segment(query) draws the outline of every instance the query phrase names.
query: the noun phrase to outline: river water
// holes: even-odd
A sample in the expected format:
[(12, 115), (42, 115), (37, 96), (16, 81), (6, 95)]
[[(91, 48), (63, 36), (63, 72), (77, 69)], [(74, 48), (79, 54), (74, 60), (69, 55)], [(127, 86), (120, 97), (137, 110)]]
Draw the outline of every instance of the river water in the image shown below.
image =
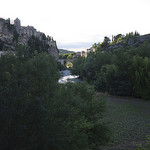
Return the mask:
[(75, 83), (76, 82), (80, 82), (80, 79), (78, 77), (80, 76), (72, 75), (71, 74), (70, 70), (63, 70), (65, 71), (61, 71), (59, 72), (63, 75), (62, 76), (59, 80), (58, 82), (61, 83), (67, 83), (69, 81)]

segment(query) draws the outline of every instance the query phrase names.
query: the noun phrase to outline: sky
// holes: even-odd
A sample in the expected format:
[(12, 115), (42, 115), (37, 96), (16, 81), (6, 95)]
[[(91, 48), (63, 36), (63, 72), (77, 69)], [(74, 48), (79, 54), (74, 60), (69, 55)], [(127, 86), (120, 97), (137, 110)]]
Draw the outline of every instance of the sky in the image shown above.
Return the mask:
[(37, 30), (42, 32), (47, 35), (52, 36), (57, 43), (58, 49), (62, 48), (70, 50), (79, 51), (84, 50), (91, 47), (93, 43), (103, 42), (104, 36), (112, 37), (112, 35), (124, 34), (131, 32), (138, 31), (141, 35), (150, 33), (150, 0), (1, 0), (0, 17), (5, 19), (9, 18), (12, 20), (19, 17), (22, 26), (34, 26)]

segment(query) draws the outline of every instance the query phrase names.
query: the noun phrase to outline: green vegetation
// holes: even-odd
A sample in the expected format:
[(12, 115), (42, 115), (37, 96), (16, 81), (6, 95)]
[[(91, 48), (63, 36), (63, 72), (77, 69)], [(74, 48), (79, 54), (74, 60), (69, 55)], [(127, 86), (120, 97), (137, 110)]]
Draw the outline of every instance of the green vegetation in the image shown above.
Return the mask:
[(66, 70), (66, 67), (59, 62), (57, 62), (57, 68), (60, 70), (58, 71)]
[(142, 144), (138, 144), (138, 146), (137, 150), (150, 150), (150, 136), (147, 136), (146, 144), (143, 146)]
[[(49, 47), (49, 45), (44, 43), (45, 42), (43, 42), (38, 38), (34, 36), (33, 36), (29, 39), (28, 44), (28, 45), (30, 49), (30, 53), (34, 53), (32, 52), (37, 51), (38, 53), (43, 52), (47, 52), (47, 50)], [(44, 41), (46, 39), (46, 37), (43, 33), (42, 39), (43, 38)]]
[(119, 34), (115, 36), (112, 36), (112, 42), (109, 37), (105, 36), (103, 42), (101, 43), (97, 43), (99, 44), (94, 43), (92, 47), (95, 48), (96, 51), (109, 51), (108, 47), (112, 45), (119, 44), (120, 44), (124, 47), (126, 47), (128, 43), (129, 39), (131, 39), (135, 41), (137, 40), (137, 36), (138, 38), (140, 34), (139, 33), (135, 31), (135, 33), (132, 32), (125, 35)]
[[(141, 144), (141, 147), (146, 147), (145, 142), (146, 144), (146, 136), (150, 134), (150, 102), (137, 99), (115, 96), (109, 96), (106, 101), (106, 106), (107, 110), (106, 114), (105, 121), (109, 121), (110, 123), (109, 125), (112, 130), (112, 142), (109, 143), (108, 146), (105, 146), (106, 150), (135, 150), (137, 147), (137, 145)], [(141, 150), (143, 149), (139, 149), (137, 150)], [(150, 149), (145, 149), (148, 150)]]
[[(145, 99), (150, 99), (150, 47), (150, 43), (148, 42), (141, 44), (137, 47), (128, 46), (121, 47), (117, 49), (108, 50), (108, 48), (110, 44), (109, 41), (110, 42), (109, 38), (105, 37), (103, 42), (100, 44), (95, 44), (92, 46), (96, 48), (96, 53), (90, 53), (87, 58), (81, 58), (83, 57), (76, 58), (78, 59), (74, 61), (72, 73), (80, 76), (80, 78), (87, 80), (89, 83), (94, 84), (97, 91), (103, 92), (107, 92), (113, 95), (128, 96), (134, 96)], [(138, 33), (132, 34), (131, 33), (123, 37), (122, 42), (126, 45), (124, 40), (123, 39), (129, 39), (130, 37), (134, 37), (138, 36)], [(114, 37), (114, 42), (118, 41), (118, 39), (122, 38), (122, 35), (117, 35), (119, 36)]]
[(67, 68), (72, 68), (73, 66), (74, 65), (70, 62), (67, 62), (66, 65)]
[[(60, 76), (57, 67), (57, 62), (53, 57), (41, 51), (39, 47), (36, 48), (34, 43), (38, 39), (32, 38), (29, 43), (31, 47), (24, 47), (19, 44), (16, 48), (16, 55), (7, 54), (0, 57), (0, 134), (0, 148), (3, 150), (7, 149), (12, 150), (78, 150), (93, 150), (106, 143), (109, 139), (110, 133), (103, 120), (105, 108), (104, 96), (95, 97), (94, 89), (88, 86), (84, 83), (72, 84), (73, 83), (63, 84), (58, 84), (58, 80)], [(38, 51), (33, 51), (34, 47)]]
[(74, 53), (74, 51), (71, 51), (63, 49), (59, 49), (59, 54), (63, 54)]
[(74, 52), (72, 53), (62, 54), (58, 55), (60, 56), (60, 59), (72, 59), (74, 54), (76, 53)]

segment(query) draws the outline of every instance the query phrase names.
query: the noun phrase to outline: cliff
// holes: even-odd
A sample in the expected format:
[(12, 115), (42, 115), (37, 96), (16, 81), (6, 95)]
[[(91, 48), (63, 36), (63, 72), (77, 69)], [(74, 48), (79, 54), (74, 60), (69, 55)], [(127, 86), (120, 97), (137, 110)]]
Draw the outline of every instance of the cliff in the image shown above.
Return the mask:
[(28, 27), (21, 26), (21, 22), (18, 18), (14, 20), (14, 24), (11, 24), (9, 19), (7, 20), (0, 18), (0, 51), (4, 50), (5, 51), (10, 50), (14, 50), (16, 45), (18, 44), (27, 45), (31, 38), (35, 37), (36, 38), (40, 40), (38, 41), (41, 41), (43, 45), (46, 45), (46, 50), (49, 54), (53, 55), (57, 60), (59, 57), (59, 51), (57, 47), (56, 41), (52, 40), (54, 39), (48, 36), (46, 37), (44, 33), (40, 32), (39, 32), (32, 26), (26, 26)]
[(149, 42), (150, 44), (150, 34), (140, 35), (136, 33), (137, 34), (135, 34), (131, 32), (132, 33), (126, 34), (126, 36), (119, 34), (115, 36), (112, 38), (112, 42), (109, 41), (111, 40), (107, 37), (105, 37), (103, 42), (99, 44), (96, 44), (96, 42), (93, 46), (93, 47), (95, 50), (104, 51), (109, 51), (123, 47), (123, 48), (127, 48), (127, 49), (132, 46), (133, 47), (137, 47), (144, 43), (145, 42)]
[(110, 45), (108, 48), (110, 49), (114, 49), (122, 47), (127, 47), (132, 46), (137, 47), (141, 44), (147, 41), (149, 41), (150, 43), (150, 34), (145, 34), (147, 35), (141, 35), (130, 37), (127, 39), (123, 39), (122, 41), (115, 44)]

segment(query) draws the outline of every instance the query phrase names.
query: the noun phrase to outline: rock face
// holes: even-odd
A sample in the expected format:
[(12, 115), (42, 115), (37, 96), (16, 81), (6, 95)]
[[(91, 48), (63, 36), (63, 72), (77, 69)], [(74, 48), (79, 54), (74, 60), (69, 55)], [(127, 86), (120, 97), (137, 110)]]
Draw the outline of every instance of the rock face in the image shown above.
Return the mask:
[(30, 38), (33, 36), (37, 38), (45, 44), (47, 44), (49, 45), (49, 49), (48, 47), (47, 52), (54, 56), (57, 60), (59, 57), (59, 53), (57, 46), (56, 41), (52, 40), (54, 39), (48, 36), (47, 38), (44, 33), (40, 32), (39, 32), (32, 26), (26, 26), (28, 27), (21, 26), (21, 22), (18, 18), (14, 20), (14, 24), (10, 24), (10, 20), (9, 19), (7, 20), (0, 18), (0, 42), (1, 46), (0, 47), (0, 52), (1, 50), (2, 44), (4, 44), (6, 48), (10, 49), (14, 49), (16, 44), (18, 44), (27, 45)]
[(147, 35), (140, 35), (131, 37), (126, 40), (124, 38), (121, 42), (117, 43), (114, 43), (110, 45), (106, 46), (108, 47), (103, 48), (99, 48), (100, 51), (107, 50), (105, 51), (110, 51), (114, 49), (123, 48), (121, 47), (127, 48), (131, 46), (136, 47), (137, 47), (141, 44), (147, 41), (150, 42), (150, 34), (145, 34)]
[(9, 22), (8, 24), (8, 21), (1, 18), (0, 19), (0, 41), (5, 42), (3, 43), (7, 46), (13, 46), (13, 36), (14, 38), (13, 30), (10, 30), (8, 26)]

